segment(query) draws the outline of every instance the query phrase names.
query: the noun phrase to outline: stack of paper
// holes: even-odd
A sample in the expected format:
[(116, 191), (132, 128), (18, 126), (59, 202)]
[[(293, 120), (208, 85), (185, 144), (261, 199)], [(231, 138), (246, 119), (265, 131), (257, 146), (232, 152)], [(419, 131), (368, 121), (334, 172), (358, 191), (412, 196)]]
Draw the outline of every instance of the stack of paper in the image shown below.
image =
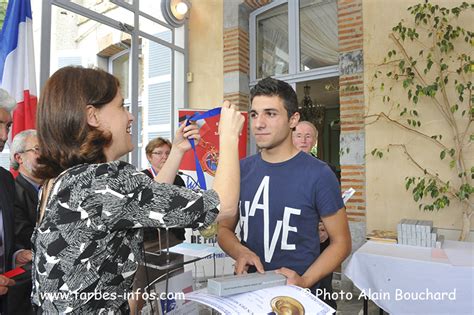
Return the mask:
[(416, 246), (437, 248), (441, 248), (442, 244), (444, 240), (444, 236), (438, 236), (437, 228), (433, 227), (433, 221), (427, 220), (423, 220), (403, 219), (397, 224), (398, 240), (399, 244)]

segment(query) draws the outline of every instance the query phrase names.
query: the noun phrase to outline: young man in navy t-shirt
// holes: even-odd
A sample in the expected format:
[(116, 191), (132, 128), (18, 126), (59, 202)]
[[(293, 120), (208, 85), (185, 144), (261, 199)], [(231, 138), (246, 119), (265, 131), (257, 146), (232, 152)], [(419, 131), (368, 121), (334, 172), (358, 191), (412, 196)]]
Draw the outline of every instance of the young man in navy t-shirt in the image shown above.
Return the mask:
[[(260, 152), (241, 161), (240, 166), (241, 170), (239, 217), (223, 220), (219, 224), (218, 242), (225, 252), (235, 259), (235, 274), (255, 271), (262, 272), (275, 269), (288, 278), (288, 284), (292, 284), (315, 291), (320, 280), (335, 269), (351, 252), (351, 239), (338, 181), (328, 165), (295, 148), (292, 142), (292, 132), (299, 120), (298, 106), (296, 94), (289, 84), (269, 77), (260, 81), (251, 91), (251, 129)], [(320, 256), (319, 237), (317, 228), (320, 217), (326, 228), (332, 243)], [(240, 242), (234, 232), (238, 223), (240, 230)]]

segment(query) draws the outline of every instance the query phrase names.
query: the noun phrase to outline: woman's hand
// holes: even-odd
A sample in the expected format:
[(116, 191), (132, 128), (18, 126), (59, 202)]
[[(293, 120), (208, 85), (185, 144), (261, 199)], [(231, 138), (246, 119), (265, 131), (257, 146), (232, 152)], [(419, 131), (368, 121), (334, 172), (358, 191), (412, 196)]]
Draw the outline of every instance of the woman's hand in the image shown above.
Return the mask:
[(185, 121), (179, 128), (176, 132), (175, 137), (173, 143), (173, 148), (179, 149), (180, 151), (184, 153), (191, 149), (191, 143), (187, 139), (194, 139), (196, 146), (200, 139), (199, 128), (195, 122), (191, 122), (190, 126), (186, 126), (187, 121)]
[(186, 121), (177, 129), (170, 153), (166, 161), (163, 165), (161, 169), (155, 177), (154, 180), (160, 183), (166, 183), (171, 184), (173, 183), (180, 164), (183, 157), (186, 152), (191, 148), (191, 144), (187, 139), (194, 139), (196, 145), (200, 138), (199, 131), (199, 127), (194, 123), (192, 123), (188, 126), (186, 126)]
[(221, 137), (239, 137), (241, 131), (245, 120), (244, 116), (238, 111), (236, 106), (231, 104), (229, 101), (224, 101), (222, 106), (219, 124), (218, 132)]

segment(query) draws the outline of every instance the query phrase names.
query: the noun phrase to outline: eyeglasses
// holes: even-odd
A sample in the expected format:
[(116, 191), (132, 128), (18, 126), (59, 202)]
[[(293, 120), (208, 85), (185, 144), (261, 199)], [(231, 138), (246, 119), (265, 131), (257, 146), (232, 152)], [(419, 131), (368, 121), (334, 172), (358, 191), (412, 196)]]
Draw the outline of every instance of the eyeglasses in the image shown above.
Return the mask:
[(31, 152), (35, 152), (33, 153), (39, 154), (40, 148), (37, 146), (34, 147), (29, 149), (27, 149), (21, 152), (22, 153)]
[(168, 156), (171, 154), (168, 152), (152, 152), (151, 154), (154, 155), (161, 156), (165, 155)]

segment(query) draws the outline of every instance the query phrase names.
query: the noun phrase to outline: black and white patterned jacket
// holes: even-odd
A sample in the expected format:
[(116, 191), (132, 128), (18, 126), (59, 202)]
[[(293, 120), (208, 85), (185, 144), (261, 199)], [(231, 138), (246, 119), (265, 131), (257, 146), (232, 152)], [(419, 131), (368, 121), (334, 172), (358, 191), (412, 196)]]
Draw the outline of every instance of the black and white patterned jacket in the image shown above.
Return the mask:
[(141, 248), (142, 236), (141, 227), (181, 227), (204, 228), (213, 223), (218, 213), (219, 201), (216, 191), (194, 191), (171, 185), (157, 183), (128, 163), (117, 161), (101, 164), (83, 164), (67, 170), (56, 178), (47, 201), (44, 217), (32, 235), (33, 251), (33, 302), (43, 313), (76, 313), (80, 314), (117, 312), (128, 308), (126, 293), (131, 291), (132, 281), (138, 265), (143, 259)]

